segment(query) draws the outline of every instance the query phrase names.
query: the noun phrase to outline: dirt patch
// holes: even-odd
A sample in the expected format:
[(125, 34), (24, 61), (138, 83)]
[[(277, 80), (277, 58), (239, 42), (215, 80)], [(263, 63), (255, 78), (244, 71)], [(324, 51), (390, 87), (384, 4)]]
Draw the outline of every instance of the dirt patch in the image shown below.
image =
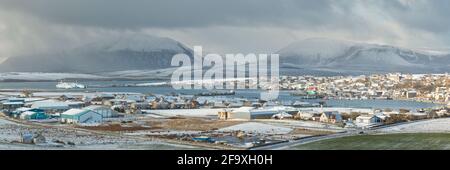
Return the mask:
[(91, 130), (106, 131), (133, 131), (146, 130), (150, 130), (159, 129), (159, 127), (146, 127), (138, 125), (132, 125), (126, 124), (128, 125), (114, 124), (106, 124), (108, 125), (92, 126), (76, 126), (79, 128)]
[(313, 130), (301, 128), (295, 128), (294, 130), (289, 133), (294, 134), (300, 134), (311, 135), (315, 136), (316, 135), (326, 135), (333, 134), (336, 132), (325, 131)]
[(149, 121), (146, 125), (153, 126), (157, 126), (162, 128), (163, 129), (178, 130), (182, 130), (203, 131), (207, 131), (216, 130), (221, 128), (230, 126), (242, 123), (243, 122), (235, 121), (229, 121), (213, 120), (198, 118), (177, 118), (175, 119), (171, 119), (161, 120), (157, 122), (153, 121)]

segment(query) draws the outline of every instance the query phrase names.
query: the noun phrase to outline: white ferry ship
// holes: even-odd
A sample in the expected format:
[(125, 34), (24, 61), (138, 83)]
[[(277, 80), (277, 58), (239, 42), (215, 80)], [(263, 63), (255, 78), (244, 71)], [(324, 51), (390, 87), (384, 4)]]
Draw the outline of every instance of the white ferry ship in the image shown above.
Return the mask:
[(59, 82), (56, 86), (56, 88), (63, 89), (82, 89), (86, 88), (86, 86), (82, 84), (71, 82), (64, 82), (63, 81)]

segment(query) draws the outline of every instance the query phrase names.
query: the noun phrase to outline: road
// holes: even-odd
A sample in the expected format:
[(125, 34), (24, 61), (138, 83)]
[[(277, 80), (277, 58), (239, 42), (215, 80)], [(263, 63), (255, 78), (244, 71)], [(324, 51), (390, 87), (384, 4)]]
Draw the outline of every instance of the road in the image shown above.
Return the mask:
[(362, 130), (355, 130), (347, 131), (342, 133), (338, 133), (329, 135), (321, 136), (308, 137), (295, 140), (287, 141), (289, 142), (280, 143), (258, 147), (252, 148), (249, 150), (281, 150), (300, 145), (318, 141), (343, 137), (359, 135), (361, 131), (365, 134), (375, 133), (378, 130), (385, 128), (407, 124), (413, 123), (430, 120), (431, 119), (426, 119), (424, 120), (412, 121), (408, 122), (404, 122), (387, 125), (380, 126)]
[(341, 137), (352, 136), (357, 134), (357, 132), (355, 130), (354, 132), (350, 132), (338, 133), (329, 135), (321, 136), (308, 137), (296, 140), (292, 140), (288, 142), (274, 144), (260, 147), (256, 147), (249, 150), (280, 150), (287, 149), (290, 147), (291, 147), (308, 143), (323, 140), (337, 138)]

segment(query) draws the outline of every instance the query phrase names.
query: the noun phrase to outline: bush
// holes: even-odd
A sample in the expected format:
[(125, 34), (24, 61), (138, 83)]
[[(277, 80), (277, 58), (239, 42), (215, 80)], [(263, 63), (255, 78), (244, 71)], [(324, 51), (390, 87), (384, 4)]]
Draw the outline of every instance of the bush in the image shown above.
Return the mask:
[(391, 124), (396, 123), (409, 121), (409, 116), (405, 114), (393, 114), (388, 118), (387, 118), (385, 123), (387, 124)]
[(350, 114), (346, 113), (342, 113), (341, 115), (343, 120), (347, 120), (349, 119), (354, 120), (359, 116), (363, 114), (359, 112), (351, 112)]

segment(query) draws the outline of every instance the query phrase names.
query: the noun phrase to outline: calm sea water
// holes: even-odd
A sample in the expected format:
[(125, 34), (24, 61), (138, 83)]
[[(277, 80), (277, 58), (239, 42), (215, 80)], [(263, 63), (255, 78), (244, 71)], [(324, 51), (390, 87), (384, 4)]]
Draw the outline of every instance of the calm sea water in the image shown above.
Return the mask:
[[(80, 83), (87, 85), (88, 89), (82, 89), (82, 91), (101, 92), (128, 92), (145, 93), (162, 94), (179, 93), (192, 95), (207, 91), (208, 90), (191, 90), (193, 89), (176, 90), (169, 86), (134, 87), (119, 87), (126, 84), (149, 83), (162, 82), (160, 81), (80, 81)], [(382, 100), (326, 100), (327, 105), (333, 107), (342, 107), (383, 109), (387, 108), (396, 109), (412, 109), (431, 108), (439, 105), (436, 104), (420, 102), (408, 101)], [(57, 82), (0, 82), (0, 89), (34, 89), (58, 91), (80, 91), (80, 89), (66, 90), (60, 89), (56, 89)], [(289, 91), (280, 91), (278, 100), (283, 101), (303, 101), (313, 103), (317, 103), (321, 100), (303, 100), (296, 96), (291, 96)], [(236, 90), (235, 97), (253, 98), (255, 99), (259, 97), (261, 91), (257, 90)], [(119, 86), (114, 88), (113, 85)]]

